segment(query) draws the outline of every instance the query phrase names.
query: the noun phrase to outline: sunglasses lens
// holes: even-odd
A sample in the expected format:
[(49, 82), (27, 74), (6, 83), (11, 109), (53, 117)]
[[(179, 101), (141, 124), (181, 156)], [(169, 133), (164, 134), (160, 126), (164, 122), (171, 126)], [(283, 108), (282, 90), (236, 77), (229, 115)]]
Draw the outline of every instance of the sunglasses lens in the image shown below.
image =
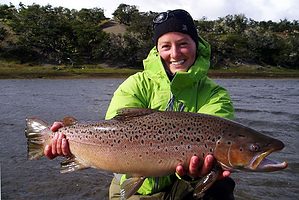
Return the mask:
[(176, 10), (164, 12), (161, 13), (156, 16), (153, 20), (153, 27), (154, 29), (157, 25), (162, 23), (166, 21), (170, 18), (175, 17), (179, 19), (185, 20), (187, 18), (185, 17), (190, 17), (192, 20), (192, 18), (189, 13), (184, 10), (178, 9)]
[(158, 24), (163, 22), (167, 20), (168, 16), (168, 13), (167, 12), (163, 12), (161, 13), (154, 18), (153, 21), (154, 23)]

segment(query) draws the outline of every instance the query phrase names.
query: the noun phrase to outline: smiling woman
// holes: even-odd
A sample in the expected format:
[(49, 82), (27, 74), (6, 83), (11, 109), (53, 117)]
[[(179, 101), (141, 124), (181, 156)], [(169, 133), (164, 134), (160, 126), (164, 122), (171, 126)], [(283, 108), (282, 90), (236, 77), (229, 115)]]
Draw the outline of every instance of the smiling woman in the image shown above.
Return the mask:
[(154, 33), (154, 41), (156, 45), (158, 51), (164, 63), (165, 68), (169, 75), (172, 76), (179, 71), (183, 72), (188, 70), (195, 61), (196, 57), (196, 52), (198, 40), (197, 31), (194, 23), (192, 18), (188, 13), (183, 10), (176, 10), (172, 11), (164, 12), (155, 17), (153, 21)]
[(171, 32), (165, 34), (159, 38), (157, 46), (159, 53), (165, 64), (169, 73), (172, 75), (179, 71), (184, 72), (188, 70), (190, 66), (194, 63), (196, 56), (196, 47), (195, 43), (191, 38), (191, 37), (185, 34), (175, 32)]

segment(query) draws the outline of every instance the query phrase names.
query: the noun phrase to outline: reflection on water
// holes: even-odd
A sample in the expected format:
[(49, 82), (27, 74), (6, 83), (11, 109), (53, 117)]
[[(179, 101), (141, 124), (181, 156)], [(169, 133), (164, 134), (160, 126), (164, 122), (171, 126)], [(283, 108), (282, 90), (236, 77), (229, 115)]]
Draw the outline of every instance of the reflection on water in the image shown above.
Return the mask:
[[(28, 161), (26, 157), (26, 142), (24, 134), (25, 118), (29, 116), (37, 116), (51, 123), (62, 118), (66, 115), (71, 115), (80, 120), (93, 120), (103, 119), (110, 100), (114, 91), (124, 79), (91, 79), (69, 80), (0, 80), (0, 125), (1, 131), (0, 138), (1, 144), (0, 148), (1, 158), (1, 191), (2, 199), (107, 199), (108, 189), (112, 174), (107, 172), (92, 169), (60, 175), (59, 170), (61, 158), (50, 161), (46, 159), (35, 161)], [(289, 161), (289, 168), (282, 171), (270, 173), (234, 173), (232, 176), (237, 183), (236, 192), (237, 199), (286, 199), (298, 199), (299, 189), (299, 170), (298, 139), (297, 135), (299, 130), (299, 80), (263, 80), (221, 79), (216, 81), (230, 91), (236, 110), (236, 120), (242, 123), (283, 141), (286, 146), (282, 152), (271, 155), (272, 159)]]

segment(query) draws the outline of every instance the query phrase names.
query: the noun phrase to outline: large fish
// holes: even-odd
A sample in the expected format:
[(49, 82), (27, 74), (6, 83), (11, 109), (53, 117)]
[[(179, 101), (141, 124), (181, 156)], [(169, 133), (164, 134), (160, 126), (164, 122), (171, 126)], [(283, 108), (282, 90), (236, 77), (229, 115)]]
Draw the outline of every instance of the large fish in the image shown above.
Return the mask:
[[(106, 170), (117, 173), (128, 174), (132, 176), (121, 186), (124, 199), (129, 197), (137, 191), (145, 177), (158, 177), (175, 173), (176, 165), (181, 164), (187, 169), (191, 156), (196, 155), (203, 158), (208, 154), (213, 154), (217, 161), (217, 166), (223, 169), (232, 171), (237, 170), (266, 172), (280, 170), (287, 167), (287, 163), (270, 160), (266, 158), (270, 153), (283, 149), (285, 144), (278, 140), (260, 133), (233, 121), (209, 115), (185, 112), (158, 111), (147, 109), (131, 108), (133, 109), (122, 109), (115, 118), (92, 123), (79, 123), (73, 118), (65, 118), (64, 123), (65, 127), (59, 129), (58, 132), (64, 133), (69, 142), (69, 146), (73, 156), (62, 163), (61, 172), (68, 172), (91, 167)], [(50, 143), (53, 133), (45, 122), (35, 118), (28, 118), (25, 134), (28, 140), (28, 159), (36, 159), (42, 156), (45, 146)], [(195, 195), (200, 196), (216, 179), (219, 170), (212, 170), (212, 172), (202, 179), (196, 187)]]

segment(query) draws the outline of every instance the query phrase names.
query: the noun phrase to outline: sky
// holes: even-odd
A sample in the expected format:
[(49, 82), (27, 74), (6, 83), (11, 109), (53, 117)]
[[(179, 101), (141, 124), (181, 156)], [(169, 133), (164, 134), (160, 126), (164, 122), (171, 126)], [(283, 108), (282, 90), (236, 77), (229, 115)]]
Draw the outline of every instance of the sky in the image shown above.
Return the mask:
[(250, 18), (256, 21), (266, 21), (270, 20), (278, 22), (285, 19), (290, 21), (299, 20), (299, 5), (298, 0), (188, 0), (116, 0), (0, 0), (0, 4), (9, 4), (10, 2), (17, 7), (20, 1), (25, 5), (31, 5), (34, 3), (41, 5), (45, 5), (49, 4), (53, 7), (61, 6), (66, 8), (79, 10), (83, 8), (102, 8), (106, 17), (111, 18), (112, 14), (121, 3), (129, 5), (135, 5), (140, 12), (145, 12), (150, 11), (157, 12), (161, 12), (178, 8), (187, 10), (191, 14), (194, 19), (198, 20), (205, 17), (209, 20), (214, 20), (220, 17), (225, 17), (226, 15), (243, 14), (248, 18)]

